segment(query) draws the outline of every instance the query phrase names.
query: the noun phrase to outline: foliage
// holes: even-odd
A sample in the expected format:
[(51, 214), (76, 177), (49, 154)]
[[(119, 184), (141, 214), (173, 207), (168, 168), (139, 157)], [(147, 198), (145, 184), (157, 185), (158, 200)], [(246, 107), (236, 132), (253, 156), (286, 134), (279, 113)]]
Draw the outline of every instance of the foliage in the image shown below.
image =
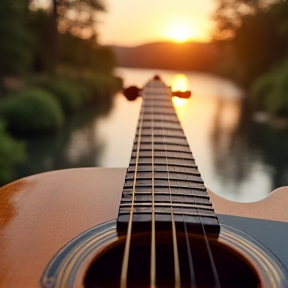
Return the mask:
[(101, 102), (109, 102), (114, 93), (122, 88), (122, 82), (119, 78), (106, 73), (96, 73), (88, 72), (79, 79), (71, 78), (60, 78), (56, 79), (54, 78), (43, 81), (33, 83), (52, 93), (57, 99), (61, 105), (64, 112), (68, 115), (81, 109), (84, 107), (88, 106), (92, 103)]
[(245, 85), (250, 85), (253, 81), (256, 78), (263, 73), (267, 72), (274, 64), (286, 55), (288, 47), (287, 37), (283, 37), (280, 33), (280, 27), (284, 20), (285, 22), (288, 15), (288, 6), (285, 4), (278, 4), (270, 7), (270, 10), (262, 10), (252, 16), (247, 16), (243, 17), (243, 25), (236, 30), (236, 36), (233, 42), (237, 54), (239, 58), (239, 62), (242, 63), (243, 71), (241, 82)]
[(9, 97), (3, 101), (0, 111), (0, 116), (6, 121), (8, 129), (19, 134), (41, 133), (58, 128), (63, 122), (63, 113), (59, 104), (54, 96), (48, 92), (38, 88), (30, 88), (30, 89), (19, 92)]
[(257, 79), (253, 85), (251, 90), (255, 106), (259, 109), (262, 109), (267, 111), (274, 115), (280, 116), (288, 114), (288, 97), (287, 93), (288, 89), (288, 81), (287, 83), (288, 75), (288, 57), (286, 61), (269, 72), (261, 76)]
[(29, 11), (29, 19), (28, 23), (29, 25), (29, 29), (34, 36), (32, 62), (34, 72), (50, 71), (52, 63), (50, 58), (51, 54), (50, 50), (51, 48), (51, 38), (49, 29), (49, 25), (50, 21), (49, 16), (46, 11), (40, 10), (35, 11)]
[(84, 76), (83, 81), (87, 85), (91, 88), (93, 97), (92, 98), (93, 102), (96, 102), (105, 101), (106, 98), (113, 95), (113, 93), (122, 89), (122, 79), (114, 76), (101, 73), (89, 73)]
[(227, 43), (234, 51), (234, 60), (236, 59), (233, 71), (230, 76), (240, 84), (248, 88), (258, 76), (264, 73), (268, 72), (274, 65), (286, 56), (288, 49), (288, 41), (287, 37), (288, 27), (288, 4), (281, 1), (272, 0), (270, 1), (253, 1), (235, 0), (231, 1), (223, 0), (219, 0), (219, 8), (215, 16), (218, 26), (215, 38), (229, 40)]
[(0, 3), (0, 82), (5, 75), (18, 75), (24, 72), (30, 68), (31, 60), (31, 45), (33, 42), (33, 37), (27, 26), (26, 15), (28, 5), (27, 1), (13, 0), (1, 0)]
[(15, 166), (20, 163), (22, 163), (25, 159), (25, 150), (24, 143), (17, 141), (7, 134), (6, 130), (5, 132), (4, 122), (0, 120), (0, 140), (1, 138), (0, 145), (0, 186), (5, 184), (15, 179)]
[(40, 88), (41, 87), (53, 94), (54, 96), (60, 104), (63, 110), (66, 114), (69, 114), (76, 111), (77, 110), (82, 106), (84, 101), (83, 102), (82, 96), (79, 89), (77, 89), (77, 84), (72, 82), (73, 81), (52, 78), (47, 81), (40, 84)]
[[(107, 47), (101, 46), (92, 40), (86, 40), (76, 37), (69, 33), (65, 33), (59, 37), (60, 51), (60, 55), (59, 62), (64, 65), (67, 65), (76, 67), (80, 76), (86, 69), (99, 72), (111, 72), (116, 64), (116, 60), (114, 55), (111, 49)], [(70, 48), (73, 47), (73, 49)]]
[(69, 32), (76, 36), (80, 38), (87, 39), (92, 39), (96, 40), (97, 34), (95, 28), (97, 23), (96, 18), (96, 11), (105, 11), (105, 7), (104, 3), (100, 0), (80, 0), (76, 1), (64, 0), (61, 1), (53, 0), (55, 7), (57, 6), (56, 12), (58, 13), (57, 18), (58, 30), (62, 33)]
[(222, 41), (223, 40), (230, 40), (234, 38), (236, 33), (236, 30), (243, 25), (243, 19), (248, 16), (252, 16), (257, 14), (261, 11), (264, 11), (276, 2), (278, 2), (274, 0), (216, 0), (217, 4), (217, 8), (213, 17), (216, 23), (216, 28), (214, 32), (214, 39)]
[[(97, 44), (96, 40), (94, 38), (86, 39), (76, 36), (71, 32), (67, 30), (64, 34), (57, 33), (57, 42), (52, 45), (51, 42), (56, 41), (56, 40), (51, 38), (51, 31), (49, 31), (49, 24), (51, 20), (46, 12), (41, 10), (38, 10), (30, 13), (30, 28), (36, 39), (34, 47), (33, 62), (35, 71), (39, 72), (44, 71), (51, 71), (51, 65), (53, 65), (53, 61), (51, 61), (51, 57), (57, 56), (57, 66), (65, 65), (67, 67), (73, 67), (77, 69), (77, 75), (81, 75), (87, 69), (96, 71), (111, 72), (116, 63), (115, 57), (111, 49)], [(57, 54), (53, 56), (51, 49)], [(55, 47), (51, 47), (55, 44)]]

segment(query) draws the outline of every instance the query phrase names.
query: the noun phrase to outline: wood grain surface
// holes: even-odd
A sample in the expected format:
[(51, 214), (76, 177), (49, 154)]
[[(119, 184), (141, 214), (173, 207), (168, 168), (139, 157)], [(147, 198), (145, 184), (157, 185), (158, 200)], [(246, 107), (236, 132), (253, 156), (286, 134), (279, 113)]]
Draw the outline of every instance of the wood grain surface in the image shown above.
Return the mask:
[[(36, 175), (22, 179), (0, 188), (0, 288), (30, 288), (39, 287), (39, 280), (47, 264), (59, 249), (81, 233), (101, 223), (117, 218), (118, 211), (126, 168), (83, 168), (55, 171)], [(277, 190), (263, 200), (255, 203), (236, 203), (223, 199), (209, 191), (216, 213), (223, 214), (282, 221), (288, 222), (288, 188), (284, 187)]]
[(39, 280), (47, 264), (58, 250), (81, 233), (98, 224), (116, 218), (126, 169), (112, 169), (87, 168), (58, 171), (36, 175), (12, 183), (0, 189), (0, 283), (0, 288), (30, 288), (39, 287)]

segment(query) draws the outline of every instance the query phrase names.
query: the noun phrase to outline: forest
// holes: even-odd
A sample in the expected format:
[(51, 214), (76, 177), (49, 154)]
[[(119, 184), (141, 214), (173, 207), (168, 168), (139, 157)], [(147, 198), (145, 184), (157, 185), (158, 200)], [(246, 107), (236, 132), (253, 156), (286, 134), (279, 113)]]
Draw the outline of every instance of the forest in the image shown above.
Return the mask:
[(25, 0), (0, 0), (0, 186), (13, 180), (15, 176), (15, 166), (24, 161), (26, 157), (24, 136), (45, 133), (52, 133), (73, 115), (84, 109), (91, 107), (100, 111), (111, 104), (113, 95), (123, 86), (121, 80), (112, 74), (116, 61), (111, 49), (97, 44), (97, 12), (105, 12), (105, 5), (99, 0), (84, 0), (74, 1), (64, 0), (58, 1), (54, 0), (49, 7), (38, 7), (37, 3), (41, 1)]
[(216, 24), (216, 28), (213, 36), (222, 54), (221, 60), (216, 67), (216, 72), (226, 77), (232, 78), (234, 81), (249, 91), (248, 98), (254, 109), (268, 112), (275, 117), (287, 117), (288, 113), (288, 81), (288, 2), (281, 0), (216, 0), (218, 9), (215, 11), (214, 18)]

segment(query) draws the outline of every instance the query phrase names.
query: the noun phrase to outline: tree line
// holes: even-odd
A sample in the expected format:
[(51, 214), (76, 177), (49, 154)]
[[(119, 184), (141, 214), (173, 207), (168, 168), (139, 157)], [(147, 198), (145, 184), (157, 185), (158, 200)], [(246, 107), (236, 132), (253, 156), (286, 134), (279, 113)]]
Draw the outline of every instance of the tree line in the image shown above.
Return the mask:
[(92, 106), (99, 110), (99, 106), (111, 104), (113, 92), (121, 88), (122, 80), (112, 75), (112, 71), (116, 64), (116, 60), (111, 50), (98, 44), (97, 39), (97, 13), (106, 11), (104, 3), (99, 0), (51, 0), (46, 2), (47, 6), (38, 6), (44, 1), (30, 0), (0, 0), (0, 7), (0, 147), (0, 185), (11, 181), (15, 176), (15, 167), (21, 162), (25, 161), (25, 142), (20, 137), (42, 133), (52, 132), (59, 127), (73, 115), (79, 111)]
[(248, 88), (251, 101), (256, 109), (267, 111), (271, 114), (277, 116), (288, 116), (288, 93), (287, 95), (288, 84), (286, 79), (288, 79), (288, 2), (281, 0), (217, 0), (217, 8), (214, 16), (217, 26), (214, 34), (214, 38), (222, 51), (223, 60), (218, 67), (218, 72), (231, 78), (244, 87)]

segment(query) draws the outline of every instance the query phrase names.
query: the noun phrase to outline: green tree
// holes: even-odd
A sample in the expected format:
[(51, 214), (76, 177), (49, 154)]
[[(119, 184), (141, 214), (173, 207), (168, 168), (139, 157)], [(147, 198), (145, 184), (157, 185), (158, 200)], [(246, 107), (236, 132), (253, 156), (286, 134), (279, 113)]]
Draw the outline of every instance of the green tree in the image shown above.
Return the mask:
[(80, 0), (76, 1), (66, 0), (53, 0), (57, 15), (58, 28), (61, 33), (68, 31), (73, 35), (77, 36), (84, 39), (97, 39), (97, 12), (102, 11), (103, 13), (106, 9), (104, 3), (100, 0)]
[(1, 138), (0, 145), (0, 186), (5, 184), (15, 179), (15, 169), (16, 165), (24, 161), (26, 156), (24, 144), (18, 142), (6, 133), (3, 121), (0, 121), (0, 140)]
[(33, 41), (32, 35), (28, 29), (27, 20), (28, 1), (24, 0), (1, 0), (0, 3), (0, 86), (5, 76), (10, 75), (15, 76), (27, 71), (30, 67), (32, 55), (31, 49), (32, 39)]
[[(97, 43), (97, 12), (101, 11), (105, 12), (105, 6), (101, 0), (51, 0), (51, 5), (50, 9), (42, 10), (37, 5), (37, 1), (32, 0), (31, 5), (34, 11), (31, 15), (31, 28), (37, 36), (38, 42), (36, 46), (36, 56), (34, 60), (35, 68), (38, 70), (49, 70), (53, 73), (55, 73), (58, 65), (62, 59), (66, 59), (65, 53), (72, 54), (78, 58), (86, 58), (91, 54), (85, 55), (84, 54), (87, 45), (92, 45)], [(78, 41), (75, 46), (69, 46), (67, 50), (62, 48), (63, 42), (63, 34), (71, 35), (86, 41)], [(64, 41), (68, 37), (64, 37)], [(82, 59), (80, 64), (83, 64)], [(45, 44), (43, 48), (43, 43)]]
[(243, 18), (249, 15), (253, 15), (257, 14), (260, 10), (265, 9), (270, 6), (278, 0), (216, 0), (217, 6), (215, 13), (213, 17), (216, 23), (216, 27), (214, 33), (214, 40), (230, 40), (234, 38), (237, 30), (243, 23)]
[(231, 1), (221, 0), (218, 11), (216, 11), (215, 18), (217, 22), (217, 29), (215, 33), (215, 39), (226, 40), (229, 45), (233, 47), (234, 55), (237, 60), (234, 67), (234, 75), (238, 75), (236, 79), (241, 84), (245, 86), (250, 86), (256, 78), (270, 69), (278, 62), (285, 57), (288, 49), (287, 35), (288, 29), (288, 4), (281, 1), (253, 1), (235, 0)]

